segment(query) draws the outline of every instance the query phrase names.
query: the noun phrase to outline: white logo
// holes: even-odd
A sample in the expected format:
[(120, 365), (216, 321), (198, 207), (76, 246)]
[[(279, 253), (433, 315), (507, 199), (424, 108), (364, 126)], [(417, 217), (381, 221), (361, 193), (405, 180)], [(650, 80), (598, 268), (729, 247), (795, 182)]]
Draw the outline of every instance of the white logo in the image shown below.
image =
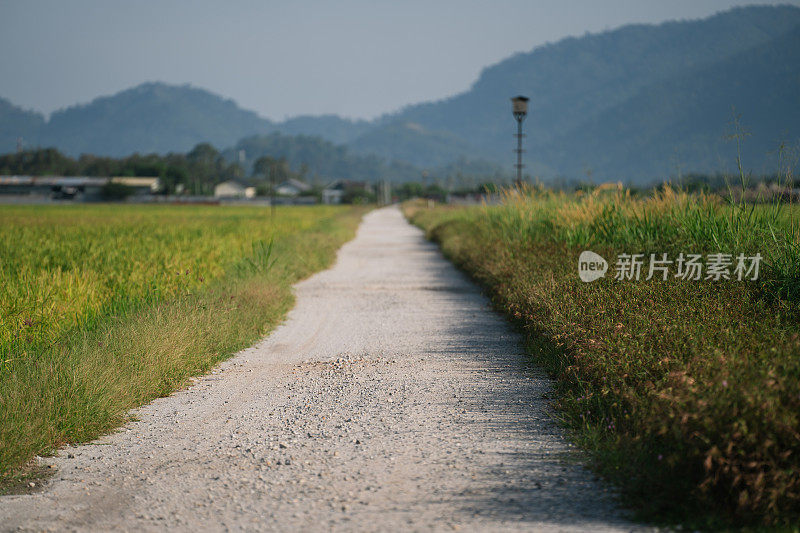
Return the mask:
[(592, 282), (604, 276), (608, 269), (608, 264), (604, 258), (597, 254), (591, 251), (584, 251), (579, 255), (578, 266), (580, 279), (584, 282)]

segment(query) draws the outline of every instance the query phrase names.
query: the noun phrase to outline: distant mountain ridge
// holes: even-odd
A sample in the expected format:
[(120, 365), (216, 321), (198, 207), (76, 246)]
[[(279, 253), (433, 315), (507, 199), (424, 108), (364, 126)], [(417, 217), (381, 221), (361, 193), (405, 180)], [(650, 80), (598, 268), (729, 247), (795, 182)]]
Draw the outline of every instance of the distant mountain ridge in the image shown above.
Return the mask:
[(25, 110), (15, 105), (6, 99), (0, 97), (0, 153), (10, 152), (16, 149), (18, 141), (25, 143), (31, 143), (38, 144), (38, 139), (45, 122), (44, 115), (33, 111)]
[(26, 112), (25, 116), (15, 116), (5, 109), (0, 99), (0, 124), (8, 124), (8, 128), (0, 128), (0, 152), (12, 151), (18, 137), (22, 136), (25, 146), (53, 146), (70, 155), (76, 156), (85, 153), (108, 156), (124, 156), (135, 152), (146, 153), (186, 152), (201, 141), (224, 147), (232, 145), (242, 137), (275, 130), (274, 124), (251, 111), (243, 110), (234, 102), (204, 90), (187, 85), (175, 86), (157, 82), (148, 82), (110, 96), (99, 97), (86, 104), (76, 105), (54, 112), (47, 122), (40, 113)]
[[(799, 99), (771, 94), (779, 79), (790, 71), (795, 80), (800, 74), (800, 63), (790, 63), (771, 73), (758, 68), (758, 76), (764, 76), (760, 94), (737, 93), (737, 87), (707, 79), (702, 94), (697, 94), (689, 84), (674, 85), (675, 93), (662, 92), (658, 101), (650, 99), (653, 114), (638, 113), (639, 122), (630, 121), (626, 131), (614, 125), (641, 96), (659, 85), (717, 69), (736, 57), (748, 57), (748, 64), (755, 68), (759, 62), (772, 65), (780, 63), (774, 55), (785, 35), (800, 27), (800, 8), (785, 6), (760, 6), (733, 9), (699, 21), (668, 22), (658, 25), (633, 25), (602, 33), (567, 39), (513, 56), (485, 69), (468, 91), (444, 100), (412, 106), (382, 120), (413, 121), (432, 131), (449, 132), (480, 148), (480, 153), (493, 159), (510, 161), (513, 125), (508, 97), (521, 93), (531, 97), (529, 118), (525, 122), (527, 162), (533, 174), (578, 176), (590, 173), (598, 179), (646, 179), (667, 176), (672, 169), (625, 150), (625, 145), (640, 144), (643, 137), (651, 140), (651, 152), (675, 154), (677, 148), (658, 135), (669, 123), (684, 122), (688, 131), (704, 131), (704, 136), (693, 136), (699, 150), (716, 148), (730, 117), (702, 116), (719, 122), (707, 125), (694, 115), (698, 107), (724, 105), (729, 109), (749, 96), (770, 100), (787, 110), (800, 108)], [(785, 132), (788, 142), (800, 138), (800, 128), (787, 117), (775, 116), (773, 122)], [(708, 168), (707, 162), (694, 159), (691, 152), (683, 152), (685, 169)], [(762, 121), (741, 109), (744, 124)], [(770, 136), (772, 132), (755, 128), (751, 139)], [(611, 160), (606, 153), (616, 153), (621, 159)], [(583, 131), (591, 125), (593, 134), (590, 138)], [(751, 161), (755, 166), (763, 167), (763, 153), (760, 161)], [(745, 80), (752, 76), (740, 71)]]
[[(754, 6), (729, 10), (701, 20), (667, 22), (657, 25), (631, 25), (601, 33), (569, 38), (516, 55), (486, 68), (467, 91), (447, 99), (413, 105), (371, 121), (349, 120), (334, 115), (294, 117), (278, 124), (239, 107), (235, 103), (198, 88), (150, 83), (54, 113), (50, 120), (0, 99), (0, 152), (13, 151), (18, 137), (24, 137), (26, 146), (55, 146), (72, 155), (89, 152), (105, 155), (124, 155), (134, 152), (186, 151), (199, 142), (209, 142), (222, 149), (236, 146), (241, 139), (274, 134), (318, 137), (348, 148), (353, 154), (365, 157), (376, 156), (401, 165), (408, 175), (408, 164), (423, 168), (453, 168), (452, 163), (474, 168), (512, 169), (513, 125), (508, 97), (521, 93), (531, 97), (531, 110), (525, 125), (527, 170), (533, 175), (644, 182), (690, 171), (719, 171), (734, 164), (731, 145), (724, 140), (735, 112), (751, 135), (743, 143), (746, 166), (762, 173), (775, 168), (775, 150), (781, 142), (800, 145), (800, 8), (789, 6)], [(332, 148), (297, 139), (298, 146), (315, 147), (328, 153)]]
[(773, 172), (778, 168), (779, 158), (793, 155), (779, 152), (781, 144), (791, 150), (800, 147), (800, 27), (760, 45), (710, 65), (685, 71), (675, 77), (643, 87), (636, 95), (600, 113), (576, 129), (554, 138), (543, 145), (540, 152), (548, 154), (550, 164), (565, 174), (577, 175), (592, 161), (599, 178), (608, 179), (620, 174), (627, 178), (673, 176), (688, 172), (735, 171), (737, 150), (733, 135), (741, 135), (741, 157), (746, 168), (758, 174)]
[(241, 109), (231, 100), (224, 99), (207, 91), (189, 86), (172, 86), (161, 83), (146, 83), (108, 97), (97, 98), (88, 104), (75, 106), (53, 113), (41, 136), (40, 143), (45, 146), (54, 145), (70, 154), (91, 153), (114, 156), (121, 156), (136, 152), (144, 153), (173, 151), (178, 152), (188, 151), (200, 141), (208, 142), (216, 146), (229, 146), (242, 137), (275, 129), (272, 123), (253, 112)]

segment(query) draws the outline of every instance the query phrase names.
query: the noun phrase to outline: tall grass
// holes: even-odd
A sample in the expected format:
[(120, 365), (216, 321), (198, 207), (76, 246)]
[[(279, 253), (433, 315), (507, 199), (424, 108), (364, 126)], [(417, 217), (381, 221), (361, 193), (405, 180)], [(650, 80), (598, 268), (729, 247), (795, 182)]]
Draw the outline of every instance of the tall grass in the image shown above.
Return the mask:
[(735, 254), (762, 254), (764, 267), (763, 288), (784, 301), (796, 301), (800, 293), (800, 206), (776, 202), (768, 204), (747, 204), (742, 201), (727, 201), (717, 195), (689, 194), (666, 186), (647, 198), (633, 198), (629, 191), (619, 187), (596, 189), (592, 192), (572, 194), (539, 188), (514, 189), (505, 191), (502, 205), (485, 208), (486, 222), (506, 235), (520, 232), (523, 238), (540, 240), (544, 237), (575, 247), (600, 246), (643, 253), (720, 252)]
[[(557, 377), (559, 413), (578, 442), (591, 452), (597, 470), (619, 485), (629, 502), (644, 518), (712, 528), (746, 524), (795, 524), (800, 517), (800, 313), (798, 302), (798, 205), (743, 205), (708, 196), (666, 189), (646, 198), (635, 198), (619, 187), (607, 187), (591, 193), (565, 194), (533, 189), (507, 192), (502, 205), (465, 208), (407, 206), (407, 214), (441, 245), (447, 255), (486, 287), (495, 303), (525, 332), (531, 357)], [(618, 282), (610, 276), (585, 284), (578, 277), (577, 256), (588, 247), (612, 262), (618, 253), (760, 253), (766, 263), (758, 281), (692, 281), (673, 278)]]
[(282, 208), (272, 222), (267, 211), (260, 208), (121, 206), (84, 205), (63, 207), (11, 207), (0, 211), (0, 382), (0, 478), (11, 473), (35, 454), (45, 453), (61, 443), (86, 440), (124, 421), (127, 409), (174, 390), (189, 376), (204, 371), (224, 357), (260, 337), (281, 317), (291, 303), (290, 283), (330, 264), (338, 247), (352, 236), (363, 210), (338, 207)]

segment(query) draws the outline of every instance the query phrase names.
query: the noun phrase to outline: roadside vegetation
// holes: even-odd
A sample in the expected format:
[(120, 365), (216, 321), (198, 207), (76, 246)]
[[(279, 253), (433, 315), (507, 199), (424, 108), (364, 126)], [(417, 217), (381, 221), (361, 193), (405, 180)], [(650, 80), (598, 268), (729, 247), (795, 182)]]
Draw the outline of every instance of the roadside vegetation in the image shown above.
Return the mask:
[[(756, 205), (724, 201), (718, 196), (680, 192), (666, 187), (640, 198), (618, 187), (565, 194), (539, 189), (507, 190), (498, 206), (428, 208), (422, 202), (404, 204), (407, 216), (441, 246), (445, 254), (484, 286), (494, 303), (524, 331), (531, 357), (557, 378), (557, 413), (591, 457), (597, 471), (620, 486), (624, 501), (644, 519), (713, 529), (745, 524), (790, 526), (800, 519), (800, 221), (799, 207), (778, 202)], [(738, 253), (763, 256), (758, 280), (686, 280), (675, 277), (675, 265), (665, 281), (658, 275), (646, 281), (649, 254), (667, 254), (673, 260), (680, 254), (732, 253), (734, 269)], [(583, 250), (592, 250), (609, 261), (606, 277), (584, 284), (578, 277), (578, 257)], [(620, 254), (646, 254), (641, 280), (615, 280), (615, 261)]]
[(9, 206), (0, 211), (0, 394), (0, 482), (16, 474), (34, 455), (50, 453), (59, 445), (89, 440), (124, 423), (128, 410), (181, 387), (190, 376), (202, 373), (234, 352), (251, 344), (277, 324), (292, 304), (291, 284), (331, 264), (340, 245), (351, 238), (365, 209), (344, 207), (307, 207), (279, 208), (273, 221), (268, 209), (243, 207), (181, 207), (76, 205), (72, 206)]

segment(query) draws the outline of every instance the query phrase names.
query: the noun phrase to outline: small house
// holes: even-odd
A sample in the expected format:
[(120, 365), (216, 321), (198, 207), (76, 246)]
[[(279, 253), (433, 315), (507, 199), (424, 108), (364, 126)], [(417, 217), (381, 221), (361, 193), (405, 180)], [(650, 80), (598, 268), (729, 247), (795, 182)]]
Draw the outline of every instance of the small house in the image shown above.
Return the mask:
[(373, 190), (369, 183), (349, 180), (336, 180), (325, 187), (322, 191), (322, 202), (325, 204), (332, 204), (351, 203), (358, 200), (372, 198)]
[(279, 196), (295, 197), (311, 191), (312, 187), (305, 183), (296, 179), (288, 179), (276, 186), (275, 191)]

